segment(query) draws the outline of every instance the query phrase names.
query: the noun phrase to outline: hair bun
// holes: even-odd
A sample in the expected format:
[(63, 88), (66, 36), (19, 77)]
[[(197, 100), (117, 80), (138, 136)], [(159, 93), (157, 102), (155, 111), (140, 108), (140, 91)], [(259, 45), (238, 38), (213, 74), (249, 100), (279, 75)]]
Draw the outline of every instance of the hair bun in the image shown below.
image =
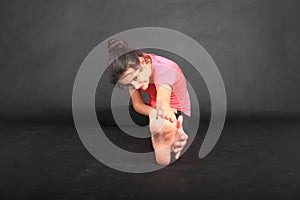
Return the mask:
[(125, 41), (114, 38), (113, 38), (109, 40), (107, 45), (109, 53), (109, 54), (113, 56), (114, 55), (119, 55), (123, 53), (127, 50), (128, 46), (128, 45)]

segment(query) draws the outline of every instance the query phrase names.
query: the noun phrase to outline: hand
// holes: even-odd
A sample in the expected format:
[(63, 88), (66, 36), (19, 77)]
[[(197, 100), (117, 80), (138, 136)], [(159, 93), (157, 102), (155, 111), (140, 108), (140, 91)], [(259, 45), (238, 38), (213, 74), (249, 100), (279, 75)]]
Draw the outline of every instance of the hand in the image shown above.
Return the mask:
[(162, 106), (158, 105), (157, 106), (157, 118), (160, 117), (168, 120), (172, 123), (177, 121), (175, 113), (177, 114), (177, 109), (168, 107), (169, 108), (162, 108)]
[(183, 120), (183, 118), (181, 114), (178, 118), (177, 123), (177, 132), (175, 136), (174, 141), (172, 148), (174, 150), (172, 150), (175, 154), (175, 159), (178, 159), (181, 153), (181, 152), (186, 144), (187, 144), (188, 136), (184, 131), (182, 126)]

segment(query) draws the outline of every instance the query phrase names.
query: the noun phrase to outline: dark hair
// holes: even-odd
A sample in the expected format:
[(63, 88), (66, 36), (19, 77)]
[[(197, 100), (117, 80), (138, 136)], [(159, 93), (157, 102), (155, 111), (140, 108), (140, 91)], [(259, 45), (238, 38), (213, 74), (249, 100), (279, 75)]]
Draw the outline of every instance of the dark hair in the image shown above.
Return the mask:
[(109, 59), (111, 63), (108, 67), (110, 72), (111, 83), (115, 85), (116, 85), (119, 79), (124, 72), (130, 67), (134, 69), (137, 69), (139, 64), (139, 57), (143, 57), (143, 53), (141, 50), (137, 49), (130, 49), (129, 50), (128, 45), (125, 41), (113, 38), (109, 40), (107, 45), (110, 58)]

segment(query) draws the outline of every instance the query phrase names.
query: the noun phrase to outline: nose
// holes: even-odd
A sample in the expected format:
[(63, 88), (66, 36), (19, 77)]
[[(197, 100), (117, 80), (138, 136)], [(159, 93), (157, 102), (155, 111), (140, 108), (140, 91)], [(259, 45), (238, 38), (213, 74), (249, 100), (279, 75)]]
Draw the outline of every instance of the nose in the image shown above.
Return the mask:
[(139, 89), (141, 86), (141, 84), (140, 83), (136, 81), (132, 81), (132, 85), (133, 85), (135, 89)]

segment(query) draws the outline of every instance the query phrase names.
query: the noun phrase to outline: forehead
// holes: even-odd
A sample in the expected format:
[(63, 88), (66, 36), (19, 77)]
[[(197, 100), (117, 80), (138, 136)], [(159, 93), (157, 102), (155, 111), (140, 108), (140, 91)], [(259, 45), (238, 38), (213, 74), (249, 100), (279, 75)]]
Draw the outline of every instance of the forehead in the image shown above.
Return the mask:
[(118, 82), (122, 84), (123, 83), (127, 83), (132, 80), (132, 79), (134, 76), (137, 70), (130, 67), (122, 74), (122, 75), (119, 80)]

